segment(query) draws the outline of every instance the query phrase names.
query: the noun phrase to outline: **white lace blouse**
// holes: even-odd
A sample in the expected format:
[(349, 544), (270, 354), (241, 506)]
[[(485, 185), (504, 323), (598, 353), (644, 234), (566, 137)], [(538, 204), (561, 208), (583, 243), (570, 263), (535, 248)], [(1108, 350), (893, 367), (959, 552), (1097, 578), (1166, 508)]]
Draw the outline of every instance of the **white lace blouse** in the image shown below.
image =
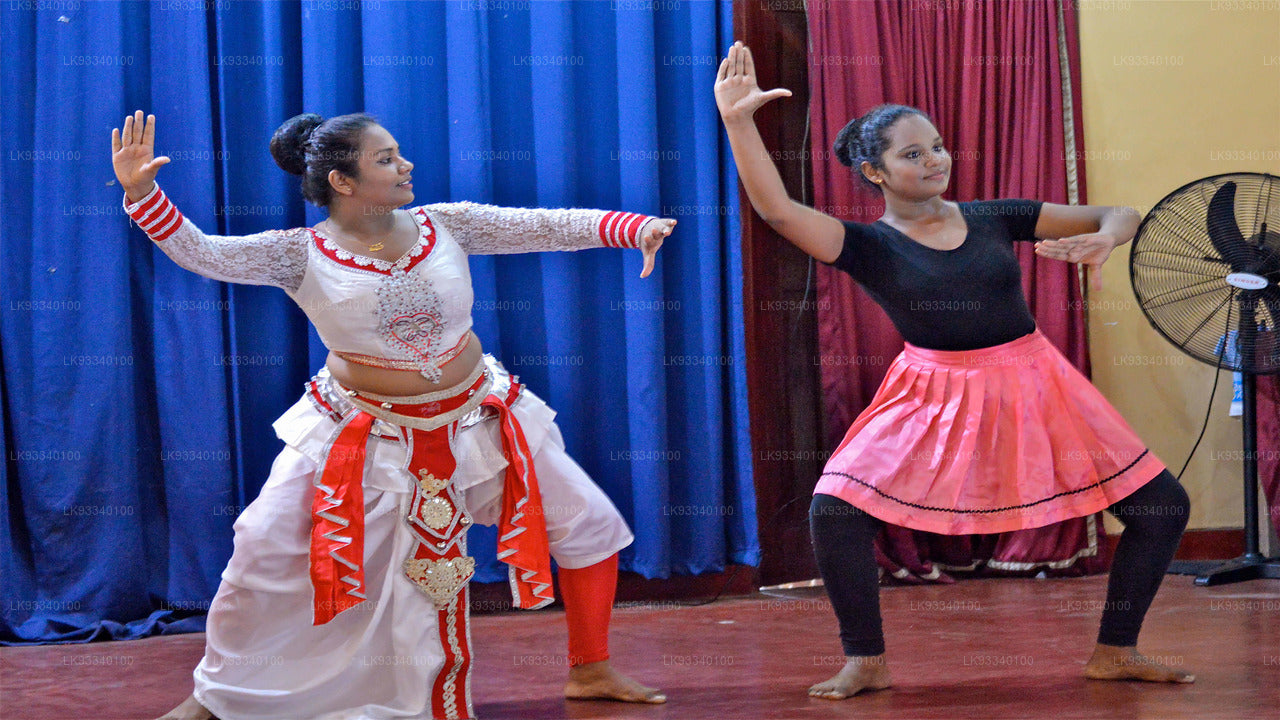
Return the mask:
[(310, 228), (271, 231), (245, 236), (208, 236), (183, 216), (157, 185), (144, 199), (131, 205), (125, 198), (125, 210), (156, 244), (181, 267), (219, 281), (280, 287), (303, 309), (329, 350), (350, 361), (373, 366), (416, 370), (430, 380), (439, 380), (442, 366), (464, 350), (471, 326), (472, 287), (466, 256), (607, 247), (638, 247), (642, 229), (652, 217), (630, 213), (597, 210), (506, 208), (467, 202), (426, 205), (409, 210), (420, 231), (418, 243), (394, 262), (353, 254)]

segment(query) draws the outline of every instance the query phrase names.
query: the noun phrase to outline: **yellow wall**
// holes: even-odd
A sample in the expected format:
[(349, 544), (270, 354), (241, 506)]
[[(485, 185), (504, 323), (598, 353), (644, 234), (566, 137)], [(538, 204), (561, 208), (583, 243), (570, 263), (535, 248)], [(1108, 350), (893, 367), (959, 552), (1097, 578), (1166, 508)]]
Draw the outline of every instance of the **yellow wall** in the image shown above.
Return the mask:
[[(1254, 171), (1280, 174), (1280, 0), (1079, 0), (1083, 109), (1089, 204), (1130, 205), (1144, 213), (1171, 191), (1191, 180), (1223, 172)], [(1128, 245), (1104, 266), (1102, 291), (1090, 293), (1090, 333), (1094, 381), (1175, 474), (1182, 465), (1203, 423), (1215, 369), (1183, 354), (1153, 330), (1137, 306), (1128, 277)], [(1242, 527), (1241, 432), (1239, 419), (1226, 417), (1231, 390), (1231, 373), (1222, 372), (1207, 432), (1182, 480), (1193, 501), (1191, 528)]]

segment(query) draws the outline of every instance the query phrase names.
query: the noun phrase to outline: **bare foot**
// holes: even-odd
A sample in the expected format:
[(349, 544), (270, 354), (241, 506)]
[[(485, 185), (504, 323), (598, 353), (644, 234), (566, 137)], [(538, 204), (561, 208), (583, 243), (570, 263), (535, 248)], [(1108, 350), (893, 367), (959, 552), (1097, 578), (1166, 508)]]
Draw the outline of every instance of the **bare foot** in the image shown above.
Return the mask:
[(811, 686), (808, 693), (810, 697), (833, 700), (841, 700), (855, 695), (859, 692), (889, 688), (891, 684), (889, 672), (885, 660), (885, 654), (868, 657), (855, 656), (848, 657), (845, 665), (835, 676), (825, 681)]
[(565, 687), (565, 698), (577, 700), (614, 700), (626, 702), (660, 704), (666, 702), (666, 696), (660, 690), (644, 686), (616, 671), (607, 660), (598, 662), (588, 663), (570, 668), (569, 679)]
[(1139, 654), (1134, 647), (1125, 647), (1097, 644), (1095, 651), (1085, 667), (1084, 673), (1087, 678), (1101, 680), (1134, 680), (1154, 682), (1191, 683), (1196, 679), (1193, 674), (1171, 668), (1152, 658)]
[(178, 706), (160, 718), (158, 720), (218, 720), (212, 713), (201, 705), (192, 694)]

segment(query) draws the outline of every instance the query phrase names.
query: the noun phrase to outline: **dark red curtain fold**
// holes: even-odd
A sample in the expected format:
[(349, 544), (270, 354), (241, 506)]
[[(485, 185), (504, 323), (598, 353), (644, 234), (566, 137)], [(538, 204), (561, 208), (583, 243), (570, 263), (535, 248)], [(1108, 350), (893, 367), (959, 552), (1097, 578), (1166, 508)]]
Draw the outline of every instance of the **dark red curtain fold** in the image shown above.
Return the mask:
[[(1257, 382), (1258, 446), (1258, 471), (1272, 529), (1280, 529), (1280, 375), (1259, 377)], [(1271, 555), (1280, 555), (1275, 548), (1271, 548)], [(1264, 526), (1261, 531), (1265, 533), (1269, 530)]]
[[(882, 200), (835, 160), (830, 147), (846, 121), (883, 102), (918, 106), (932, 117), (954, 156), (948, 199), (1030, 198), (1063, 204), (1071, 200), (1068, 183), (1069, 159), (1082, 156), (1077, 25), (1072, 7), (1060, 8), (1060, 0), (946, 4), (869, 0), (814, 4), (809, 8), (812, 141), (815, 207), (843, 219), (871, 223), (883, 213)], [(889, 526), (878, 542), (881, 566), (903, 581), (949, 581), (944, 569), (1073, 574), (1103, 570), (1100, 518), (1090, 516), (1039, 529), (992, 536), (945, 537)], [(858, 413), (868, 404), (903, 341), (884, 314), (847, 275), (824, 266), (818, 269), (819, 342), (828, 447), (835, 447)], [(1083, 305), (1074, 265), (1036, 259), (1030, 243), (1018, 243), (1025, 290), (1040, 329), (1087, 375), (1089, 370)], [(1077, 202), (1085, 203), (1083, 164), (1075, 164)], [(1064, 77), (1060, 51), (1060, 24), (1069, 73)], [(1069, 113), (1074, 130), (1070, 141), (1064, 128), (1064, 111)], [(1065, 110), (1064, 87), (1069, 88), (1070, 110)]]

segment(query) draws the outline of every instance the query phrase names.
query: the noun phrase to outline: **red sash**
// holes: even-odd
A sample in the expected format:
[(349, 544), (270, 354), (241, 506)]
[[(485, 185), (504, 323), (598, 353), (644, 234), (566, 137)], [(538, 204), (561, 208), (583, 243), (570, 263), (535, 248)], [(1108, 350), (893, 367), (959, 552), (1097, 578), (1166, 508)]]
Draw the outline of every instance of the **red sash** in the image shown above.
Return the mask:
[(542, 502), (529, 446), (518, 420), (510, 408), (522, 386), (513, 382), (505, 399), (490, 393), (482, 404), (497, 409), (502, 429), (503, 451), (508, 462), (504, 481), (503, 502), (498, 529), (497, 558), (508, 564), (515, 607), (529, 609), (543, 608), (554, 600), (550, 567), (549, 545)]
[(338, 436), (329, 449), (323, 469), (317, 480), (312, 506), (313, 521), (310, 550), (310, 575), (314, 589), (314, 625), (322, 624), (366, 599), (363, 564), (364, 511), (362, 480), (368, 438), (374, 419), (372, 415), (358, 411), (339, 429)]

